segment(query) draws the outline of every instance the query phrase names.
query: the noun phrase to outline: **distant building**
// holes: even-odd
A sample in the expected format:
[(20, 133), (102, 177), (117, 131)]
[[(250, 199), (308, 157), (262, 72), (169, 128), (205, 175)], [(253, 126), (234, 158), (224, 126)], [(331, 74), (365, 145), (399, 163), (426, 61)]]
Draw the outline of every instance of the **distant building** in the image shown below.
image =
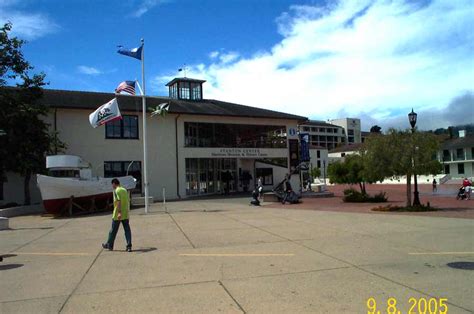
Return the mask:
[(332, 149), (328, 153), (328, 159), (329, 163), (337, 161), (341, 161), (345, 159), (343, 158), (348, 155), (357, 154), (359, 149), (362, 145), (362, 143), (357, 143), (355, 144), (350, 144)]
[(321, 177), (323, 177), (327, 172), (327, 168), (329, 163), (328, 154), (328, 149), (324, 147), (320, 146), (310, 146), (310, 168), (319, 168), (321, 171)]
[(363, 131), (361, 131), (361, 142), (364, 143), (365, 143), (366, 139), (370, 136), (371, 132)]
[(458, 138), (448, 139), (442, 145), (441, 151), (438, 154), (438, 159), (443, 165), (444, 173), (452, 178), (460, 178), (467, 177), (472, 178), (474, 175), (474, 135), (466, 135), (464, 130), (460, 130)]
[[(147, 96), (147, 108), (153, 108), (163, 103), (169, 103), (169, 114), (161, 118), (147, 116), (148, 152), (148, 172), (150, 195), (159, 198), (165, 193), (167, 200), (224, 193), (225, 189), (231, 192), (253, 190), (257, 177), (263, 177), (265, 188), (270, 189), (299, 163), (297, 125), (308, 118), (290, 114), (204, 98), (202, 85), (206, 81), (187, 78), (175, 78), (167, 84), (169, 88), (169, 97), (157, 97)], [(82, 91), (51, 90), (45, 89), (41, 101), (51, 109), (45, 120), (51, 125), (51, 131), (58, 131), (60, 139), (68, 145), (65, 154), (80, 156), (92, 164), (92, 176), (119, 177), (128, 173), (137, 179), (137, 186), (133, 193), (141, 194), (144, 188), (142, 177), (143, 150), (142, 113), (142, 97)], [(92, 128), (89, 122), (89, 114), (115, 97), (122, 113), (122, 119), (109, 122), (101, 128)], [(23, 203), (23, 178), (17, 173), (7, 173), (6, 182), (0, 181), (0, 204), (12, 202)], [(32, 204), (41, 200), (34, 178), (30, 182)], [(292, 176), (292, 184), (296, 191), (299, 184), (299, 176)]]
[(308, 120), (299, 125), (299, 129), (300, 133), (310, 133), (310, 144), (314, 146), (318, 146), (326, 148), (330, 150), (338, 146), (346, 144), (346, 137), (344, 128), (340, 126), (327, 123), (322, 121), (312, 120)]
[(345, 131), (346, 142), (347, 144), (360, 143), (362, 142), (361, 125), (361, 120), (357, 118), (341, 118), (343, 119), (338, 119), (328, 120), (328, 123), (342, 127)]

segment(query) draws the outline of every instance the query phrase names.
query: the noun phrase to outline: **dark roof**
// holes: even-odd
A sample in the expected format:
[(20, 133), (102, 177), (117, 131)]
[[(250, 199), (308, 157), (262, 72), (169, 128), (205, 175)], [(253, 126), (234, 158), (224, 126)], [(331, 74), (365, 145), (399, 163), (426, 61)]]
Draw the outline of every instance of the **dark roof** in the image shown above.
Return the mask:
[(345, 152), (354, 151), (359, 149), (363, 144), (364, 143), (356, 143), (352, 144), (349, 144), (342, 146), (337, 147), (329, 151), (328, 153), (332, 153)]
[(189, 82), (199, 83), (203, 83), (207, 81), (203, 80), (195, 79), (190, 78), (183, 77), (179, 78), (175, 78), (166, 84), (166, 86), (169, 86), (173, 84), (178, 81)]
[(323, 121), (315, 120), (308, 120), (303, 122), (299, 125), (304, 126), (322, 126), (338, 128), (343, 128), (340, 126), (328, 123)]
[[(169, 113), (203, 115), (244, 117), (261, 118), (285, 119), (302, 121), (308, 118), (299, 116), (275, 111), (226, 102), (222, 101), (206, 99), (197, 101), (191, 100), (170, 99), (169, 97), (155, 97), (147, 96), (147, 112), (150, 107), (154, 108), (158, 105), (165, 102), (170, 103)], [(45, 89), (41, 101), (45, 104), (53, 108), (78, 109), (82, 109), (95, 110), (101, 105), (116, 97), (122, 111), (142, 111), (142, 100), (141, 96), (118, 95), (111, 93), (77, 91), (57, 90)]]
[(442, 144), (442, 148), (444, 149), (448, 149), (465, 148), (474, 147), (474, 135), (466, 135), (465, 137), (450, 139), (445, 140)]

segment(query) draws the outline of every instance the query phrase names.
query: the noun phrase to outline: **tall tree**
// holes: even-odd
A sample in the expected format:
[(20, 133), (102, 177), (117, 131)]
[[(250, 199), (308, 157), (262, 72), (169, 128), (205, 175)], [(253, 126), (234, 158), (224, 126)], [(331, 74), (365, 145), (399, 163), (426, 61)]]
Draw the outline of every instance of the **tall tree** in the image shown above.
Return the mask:
[(377, 125), (375, 125), (370, 128), (370, 133), (381, 133), (381, 127)]
[(411, 180), (413, 174), (422, 175), (436, 174), (440, 173), (442, 166), (436, 158), (436, 154), (439, 148), (439, 140), (434, 134), (425, 132), (417, 132), (413, 133), (409, 130), (402, 131), (393, 129), (390, 129), (386, 135), (380, 135), (369, 138), (365, 144), (365, 149), (366, 157), (365, 161), (367, 170), (385, 177), (402, 176), (406, 176), (407, 180), (406, 193), (407, 197), (406, 206), (411, 206)]
[[(0, 123), (2, 131), (0, 138), (0, 179), (3, 183), (7, 171), (19, 173), (24, 179), (24, 204), (31, 204), (29, 186), (32, 175), (43, 171), (45, 166), (45, 155), (51, 152), (51, 146), (53, 142), (61, 149), (65, 147), (63, 143), (57, 140), (57, 134), (49, 133), (49, 126), (44, 120), (49, 108), (38, 100), (42, 97), (42, 87), (46, 85), (44, 81), (45, 77), (43, 73), (31, 75), (33, 68), (23, 56), (21, 49), (25, 41), (14, 37), (10, 38), (9, 34), (12, 28), (12, 23), (6, 23), (0, 30)], [(14, 84), (14, 87), (5, 87), (7, 83)]]
[(383, 176), (375, 171), (370, 171), (367, 168), (367, 163), (365, 162), (366, 156), (365, 149), (361, 148), (358, 154), (354, 154), (346, 156), (343, 161), (338, 161), (330, 164), (328, 168), (328, 174), (331, 182), (341, 184), (355, 184), (359, 185), (362, 194), (366, 194), (366, 184), (374, 183), (383, 180)]

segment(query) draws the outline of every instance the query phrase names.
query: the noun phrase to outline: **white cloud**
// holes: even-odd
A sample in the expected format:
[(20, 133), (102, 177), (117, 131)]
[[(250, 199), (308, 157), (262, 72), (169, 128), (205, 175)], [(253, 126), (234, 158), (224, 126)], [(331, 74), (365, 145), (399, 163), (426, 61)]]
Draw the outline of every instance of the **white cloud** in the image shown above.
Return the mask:
[(104, 73), (104, 72), (96, 68), (88, 66), (82, 65), (81, 65), (77, 67), (77, 71), (82, 74), (91, 75), (99, 75)]
[(0, 24), (2, 25), (10, 21), (13, 25), (12, 30), (12, 34), (23, 39), (32, 40), (39, 38), (51, 33), (56, 32), (61, 28), (45, 14), (37, 12), (29, 12), (15, 8), (19, 3), (19, 1), (12, 0), (4, 1), (0, 1)]
[(209, 58), (214, 59), (218, 57), (219, 55), (219, 51), (213, 51), (209, 53)]
[[(210, 63), (189, 66), (188, 76), (206, 79), (204, 94), (206, 98), (213, 98), (293, 113), (320, 119), (334, 118), (343, 110), (348, 116), (363, 115), (375, 117), (379, 120), (403, 114), (413, 107), (419, 111), (444, 108), (457, 96), (473, 89), (474, 73), (474, 59), (472, 55), (474, 36), (472, 25), (474, 14), (471, 0), (433, 0), (424, 4), (407, 1), (362, 0), (356, 1), (346, 0), (325, 7), (311, 6), (292, 6), (277, 19), (277, 29), (283, 37), (279, 43), (269, 49), (246, 58), (240, 57), (244, 52), (235, 52), (236, 57), (223, 62), (220, 52), (213, 52)], [(155, 87), (165, 80), (166, 74), (155, 78)]]
[(140, 17), (156, 6), (172, 1), (170, 0), (142, 0), (138, 7), (132, 14), (133, 17)]

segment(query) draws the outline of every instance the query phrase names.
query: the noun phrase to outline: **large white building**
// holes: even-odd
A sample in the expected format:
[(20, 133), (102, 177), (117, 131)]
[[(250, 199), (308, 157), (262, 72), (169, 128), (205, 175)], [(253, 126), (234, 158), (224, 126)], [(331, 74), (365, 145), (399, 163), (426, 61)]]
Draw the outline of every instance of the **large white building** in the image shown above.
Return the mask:
[(466, 177), (471, 178), (474, 176), (474, 135), (466, 135), (464, 131), (460, 131), (458, 138), (449, 139), (443, 142), (442, 149), (438, 154), (438, 159), (443, 165), (444, 174), (448, 175), (452, 178), (456, 178), (457, 179)]
[(328, 123), (342, 127), (345, 131), (346, 142), (347, 144), (360, 143), (362, 142), (361, 123), (360, 119), (356, 118), (343, 118), (341, 119), (336, 119), (328, 120)]
[[(215, 100), (203, 99), (203, 81), (186, 78), (177, 78), (166, 84), (169, 88), (169, 97), (147, 97), (147, 108), (166, 102), (170, 104), (169, 113), (165, 118), (147, 116), (148, 173), (150, 194), (160, 200), (164, 188), (168, 199), (178, 199), (193, 196), (223, 193), (223, 176), (230, 177), (230, 193), (254, 188), (256, 177), (262, 176), (267, 189), (271, 189), (287, 173), (299, 163), (297, 125), (307, 119), (300, 116)], [(124, 175), (133, 160), (129, 172), (138, 179), (137, 194), (143, 190), (142, 173), (143, 158), (141, 97), (92, 92), (56, 90), (44, 90), (42, 101), (52, 109), (47, 119), (53, 129), (59, 132), (60, 139), (68, 145), (65, 154), (80, 156), (92, 164), (92, 176), (116, 177)], [(115, 97), (117, 98), (123, 118), (94, 129), (89, 125), (88, 114)], [(10, 172), (0, 192), (0, 203), (12, 202), (23, 203), (23, 180), (17, 175)], [(32, 202), (40, 202), (40, 197), (36, 185), (32, 182)], [(294, 189), (299, 185), (299, 176), (292, 176)]]
[(313, 120), (309, 120), (302, 123), (299, 127), (299, 131), (302, 133), (308, 133), (310, 136), (310, 144), (315, 146), (319, 146), (330, 150), (346, 143), (346, 137), (344, 128), (338, 125), (328, 123), (321, 121)]

